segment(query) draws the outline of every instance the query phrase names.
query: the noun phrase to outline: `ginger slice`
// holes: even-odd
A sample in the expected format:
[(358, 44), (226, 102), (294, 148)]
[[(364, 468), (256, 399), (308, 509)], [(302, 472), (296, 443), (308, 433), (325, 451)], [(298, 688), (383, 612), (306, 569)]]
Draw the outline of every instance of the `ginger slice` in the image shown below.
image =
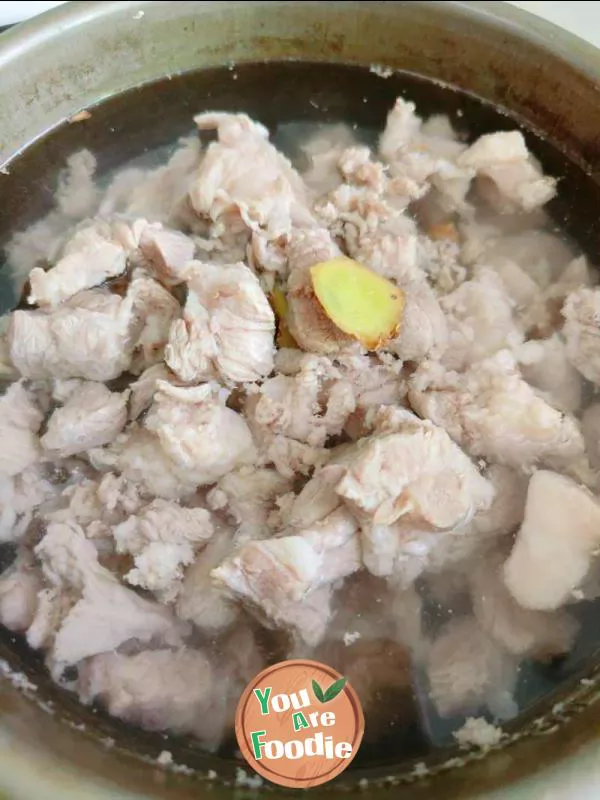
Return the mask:
[(347, 257), (339, 257), (319, 263), (310, 268), (313, 291), (327, 317), (344, 333), (356, 339), (368, 350), (375, 350), (397, 334), (401, 323), (404, 306), (404, 295), (400, 288), (366, 267)]

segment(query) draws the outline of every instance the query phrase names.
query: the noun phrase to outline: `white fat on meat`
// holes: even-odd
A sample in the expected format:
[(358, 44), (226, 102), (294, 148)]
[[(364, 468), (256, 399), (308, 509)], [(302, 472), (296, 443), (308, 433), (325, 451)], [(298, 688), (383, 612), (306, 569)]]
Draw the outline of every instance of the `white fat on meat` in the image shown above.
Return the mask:
[(526, 341), (515, 352), (523, 378), (535, 388), (552, 406), (565, 413), (574, 413), (580, 410), (582, 399), (582, 377), (569, 360), (565, 344), (560, 335), (556, 334), (547, 339)]
[(221, 478), (207, 496), (208, 505), (215, 511), (227, 513), (237, 525), (236, 540), (238, 544), (246, 540), (266, 538), (273, 532), (269, 518), (277, 507), (276, 502), (279, 497), (292, 491), (293, 482), (281, 476), (275, 469), (247, 467), (232, 471)]
[(213, 580), (211, 573), (233, 550), (234, 532), (225, 527), (217, 525), (215, 534), (197, 555), (194, 561), (186, 571), (176, 602), (175, 609), (179, 618), (191, 622), (202, 631), (211, 635), (230, 628), (239, 617), (240, 607), (231, 597), (226, 588)]
[(442, 363), (450, 369), (460, 370), (471, 366), (476, 362), (503, 349), (512, 350), (523, 342), (523, 334), (513, 319), (513, 304), (504, 289), (502, 281), (492, 269), (482, 269), (473, 280), (466, 281), (457, 289), (440, 300), (441, 307), (446, 317), (448, 329), (448, 346), (442, 357)]
[(39, 570), (33, 565), (32, 560), (28, 554), (21, 554), (0, 576), (0, 623), (10, 630), (16, 632), (25, 632), (33, 622), (38, 602), (37, 597), (43, 586)]
[(600, 546), (600, 502), (586, 489), (565, 476), (545, 470), (537, 470), (530, 480), (524, 518), (513, 548), (504, 566), (504, 581), (513, 598), (524, 608), (543, 611), (551, 611), (573, 601), (576, 590), (580, 588), (596, 559)]
[(110, 238), (110, 224), (95, 221), (77, 231), (66, 244), (61, 258), (53, 267), (46, 271), (38, 267), (34, 268), (29, 276), (31, 290), (27, 302), (44, 307), (55, 307), (78, 292), (98, 286), (107, 280), (121, 275), (126, 270), (127, 260), (125, 248)]
[(210, 512), (202, 508), (184, 508), (174, 502), (161, 499), (157, 499), (112, 529), (117, 553), (125, 553), (134, 556), (134, 567), (125, 576), (126, 582), (153, 592), (161, 602), (167, 603), (175, 600), (180, 589), (183, 576), (183, 568), (193, 563), (196, 552), (214, 533)]
[(147, 226), (141, 235), (139, 243), (139, 249), (151, 274), (166, 286), (173, 286), (184, 282), (184, 272), (187, 264), (193, 260), (196, 248), (193, 239), (177, 230), (172, 230), (155, 223)]
[(544, 177), (539, 167), (528, 151), (523, 135), (518, 131), (509, 131), (483, 135), (463, 153), (458, 158), (458, 165), (475, 170), (477, 175), (477, 186), (480, 195), (500, 214), (511, 213), (518, 211), (531, 212), (548, 202), (556, 194), (556, 179)]
[(75, 524), (53, 523), (48, 526), (47, 533), (35, 549), (45, 579), (58, 595), (73, 593), (73, 600), (65, 615), (55, 620), (56, 626), (49, 651), (50, 662), (57, 671), (91, 656), (112, 651), (132, 640), (147, 643), (152, 641), (172, 645), (180, 644), (189, 631), (184, 622), (178, 623), (168, 609), (143, 598), (120, 584), (113, 574), (99, 564), (96, 548), (86, 537), (82, 528)]
[(567, 298), (562, 311), (565, 321), (563, 332), (566, 342), (566, 349), (568, 358), (581, 374), (593, 383), (600, 384), (600, 289), (593, 289), (584, 287), (572, 292)]
[(552, 407), (521, 377), (514, 357), (509, 351), (501, 351), (495, 355), (478, 363), (461, 374), (447, 370), (441, 365), (434, 362), (424, 362), (412, 377), (409, 388), (409, 398), (414, 409), (421, 415), (444, 427), (452, 438), (474, 457), (481, 456), (515, 468), (529, 468), (538, 463), (576, 470), (584, 459), (583, 438), (577, 421)]
[(426, 672), (429, 683), (431, 700), (442, 717), (474, 713), (486, 707), (496, 716), (502, 719), (508, 719), (516, 715), (517, 707), (513, 697), (518, 671), (516, 658), (505, 651), (486, 634), (473, 617), (465, 617), (448, 622), (441, 630), (428, 651), (426, 662)]
[(225, 222), (232, 217), (239, 217), (250, 230), (266, 230), (272, 239), (288, 233), (293, 225), (311, 218), (307, 206), (306, 190), (302, 180), (289, 161), (269, 142), (267, 129), (243, 114), (205, 113), (194, 118), (200, 131), (217, 130), (218, 140), (208, 146), (189, 192), (191, 205), (198, 214), (206, 217), (214, 223)]
[(41, 444), (48, 456), (63, 458), (109, 443), (121, 432), (127, 421), (127, 402), (130, 392), (112, 392), (101, 383), (91, 382), (83, 382), (67, 400), (63, 406), (56, 409), (50, 417), (45, 434), (41, 437)]
[(107, 293), (102, 290), (90, 290), (77, 294), (49, 313), (41, 309), (31, 311), (17, 310), (12, 313), (8, 331), (8, 338), (11, 360), (22, 376), (35, 379), (54, 378), (83, 378), (88, 380), (105, 381), (114, 379), (129, 368), (135, 343), (131, 328), (132, 303), (130, 299)]
[(99, 700), (105, 705), (110, 714), (147, 730), (172, 732), (176, 734), (193, 734), (206, 749), (213, 751), (218, 747), (225, 732), (225, 708), (223, 692), (215, 692), (214, 687), (219, 678), (209, 659), (202, 651), (181, 648), (177, 650), (151, 650), (132, 655), (109, 653), (98, 655), (81, 665), (76, 689), (84, 703)]
[(179, 388), (162, 381), (158, 383), (154, 401), (145, 422), (146, 428), (155, 433), (165, 453), (178, 469), (187, 473), (189, 480), (198, 486), (211, 484), (235, 468), (254, 463), (257, 454), (248, 425), (242, 416), (231, 409), (227, 408), (214, 385), (208, 384), (192, 388)]
[(191, 261), (184, 273), (188, 288), (188, 296), (182, 319), (175, 322), (171, 328), (165, 359), (169, 367), (185, 382), (194, 383), (217, 375), (227, 384), (239, 382), (253, 382), (268, 375), (273, 368), (275, 321), (272, 309), (255, 275), (243, 264), (225, 266)]
[(10, 385), (6, 391), (0, 398), (0, 437), (2, 441), (2, 446), (0, 454), (0, 480), (10, 478), (20, 473), (28, 467), (42, 459), (42, 452), (39, 441), (38, 435), (44, 416), (37, 404), (34, 395), (26, 388), (26, 384), (22, 380)]
[(96, 480), (89, 479), (64, 489), (61, 495), (61, 507), (44, 514), (44, 519), (48, 521), (69, 523), (74, 522), (84, 527), (89, 537), (93, 526), (98, 530), (100, 526), (107, 537), (111, 535), (110, 526), (118, 524), (139, 510), (144, 502), (138, 486), (121, 476), (108, 472)]
[(504, 582), (502, 570), (506, 555), (501, 551), (490, 555), (476, 564), (469, 577), (469, 585), (474, 615), (485, 632), (510, 653), (521, 658), (546, 659), (569, 653), (573, 645), (580, 626), (574, 617), (563, 611), (550, 612), (533, 610), (521, 607), (510, 594)]

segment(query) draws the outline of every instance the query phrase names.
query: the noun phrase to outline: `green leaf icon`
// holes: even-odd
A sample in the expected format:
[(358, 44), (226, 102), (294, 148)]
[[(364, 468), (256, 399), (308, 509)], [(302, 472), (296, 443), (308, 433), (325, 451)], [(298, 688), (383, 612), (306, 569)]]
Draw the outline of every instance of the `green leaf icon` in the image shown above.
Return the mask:
[(320, 686), (314, 678), (312, 681), (312, 688), (316, 698), (322, 703), (326, 702), (325, 701), (324, 694)]
[(327, 702), (332, 700), (337, 697), (344, 687), (347, 682), (347, 678), (343, 677), (334, 682), (324, 693), (324, 698), (323, 702)]

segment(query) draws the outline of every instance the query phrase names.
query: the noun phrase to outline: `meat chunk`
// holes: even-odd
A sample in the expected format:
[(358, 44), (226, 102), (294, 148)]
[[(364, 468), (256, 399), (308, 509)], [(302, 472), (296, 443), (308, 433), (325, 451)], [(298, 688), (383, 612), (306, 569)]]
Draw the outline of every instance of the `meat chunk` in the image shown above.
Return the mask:
[(131, 584), (153, 591), (163, 603), (174, 602), (180, 589), (184, 566), (188, 566), (194, 561), (196, 549), (202, 546), (213, 534), (213, 526), (210, 513), (202, 508), (183, 508), (176, 503), (161, 499), (157, 499), (112, 529), (118, 553), (128, 553), (134, 557), (134, 568), (127, 573), (125, 580)]
[(78, 292), (98, 286), (107, 280), (122, 274), (126, 268), (126, 251), (120, 244), (111, 240), (109, 223), (93, 222), (75, 233), (65, 246), (62, 257), (50, 270), (46, 271), (37, 267), (32, 270), (29, 276), (31, 290), (28, 301), (41, 307), (55, 307)]
[(258, 469), (247, 467), (229, 473), (219, 480), (216, 486), (208, 495), (208, 501), (211, 508), (216, 511), (226, 511), (237, 525), (236, 542), (240, 543), (246, 540), (266, 538), (271, 532), (270, 516), (276, 510), (276, 502), (279, 497), (291, 491), (293, 483), (272, 469)]
[(244, 264), (225, 266), (192, 262), (185, 271), (188, 293), (183, 319), (173, 323), (165, 356), (167, 364), (184, 382), (195, 383), (217, 374), (225, 383), (252, 382), (269, 374), (273, 368), (275, 322), (273, 312), (257, 279)]
[(585, 489), (566, 477), (549, 471), (541, 470), (535, 472), (530, 481), (523, 523), (518, 533), (514, 547), (504, 566), (504, 580), (511, 595), (524, 608), (545, 611), (556, 609), (568, 602), (586, 577), (600, 545), (600, 502)]
[(224, 693), (213, 691), (218, 675), (206, 655), (201, 651), (183, 648), (176, 650), (148, 650), (131, 656), (112, 653), (98, 655), (81, 665), (77, 689), (83, 701), (100, 700), (112, 715), (148, 730), (167, 731), (179, 734), (192, 734), (200, 740), (200, 744), (211, 751), (217, 748), (225, 732), (225, 712)]
[(40, 441), (45, 451), (51, 456), (63, 458), (109, 443), (120, 433), (127, 421), (127, 402), (129, 393), (112, 392), (101, 383), (85, 382), (69, 397), (64, 406), (55, 410), (49, 420), (46, 432)]
[(272, 239), (290, 232), (292, 225), (311, 218), (307, 208), (306, 191), (301, 179), (288, 160), (276, 150), (268, 140), (268, 130), (243, 114), (205, 113), (194, 118), (200, 131), (217, 129), (218, 141), (211, 143), (207, 149), (189, 193), (191, 203), (196, 212), (215, 223), (231, 224), (232, 219), (239, 218), (249, 230), (266, 230)]
[(477, 565), (471, 575), (470, 586), (474, 614), (482, 628), (489, 635), (500, 645), (515, 656), (545, 659), (565, 654), (571, 651), (579, 627), (574, 617), (564, 611), (554, 612), (536, 611), (521, 607), (509, 593), (502, 579), (502, 569), (505, 558), (504, 553), (500, 552), (491, 555)]
[(465, 617), (446, 624), (434, 641), (428, 654), (426, 669), (430, 687), (430, 696), (441, 716), (448, 717), (458, 713), (471, 714), (486, 706), (495, 716), (506, 720), (516, 714), (517, 708), (512, 696), (517, 679), (517, 663), (514, 657), (507, 654), (483, 632), (474, 618)]
[(119, 472), (127, 480), (137, 484), (145, 493), (169, 499), (181, 499), (194, 494), (198, 486), (195, 475), (178, 465), (163, 448), (157, 435), (135, 423), (127, 428), (112, 444), (104, 448), (89, 451), (88, 456), (92, 465), (100, 471)]
[(278, 375), (264, 382), (257, 393), (250, 396), (245, 408), (246, 415), (259, 435), (278, 434), (306, 443), (314, 447), (322, 447), (329, 436), (341, 434), (348, 417), (355, 409), (356, 405), (352, 385), (339, 374), (339, 380), (328, 380), (329, 375), (336, 374), (328, 360), (307, 355), (301, 362), (300, 370), (293, 376)]
[(465, 145), (458, 141), (449, 123), (443, 118), (433, 118), (425, 124), (416, 114), (414, 104), (399, 97), (388, 115), (385, 129), (380, 139), (379, 150), (384, 160), (389, 163), (391, 174), (410, 200), (416, 200), (423, 197), (433, 187), (441, 196), (443, 209), (451, 211), (462, 207), (474, 173), (472, 167), (460, 162), (460, 155), (465, 149)]
[(493, 488), (482, 476), (470, 460), (451, 440), (444, 430), (404, 412), (404, 419), (398, 427), (398, 432), (384, 434), (358, 442), (344, 476), (335, 490), (352, 508), (375, 524), (388, 525), (400, 520), (409, 527), (434, 531), (452, 528), (469, 520), (477, 511), (489, 507), (493, 498)]
[(494, 271), (490, 270), (480, 270), (476, 278), (465, 282), (457, 289), (440, 300), (441, 308), (446, 316), (448, 327), (448, 346), (442, 357), (442, 361), (448, 368), (458, 370), (471, 366), (476, 362), (503, 349), (514, 350), (523, 340), (523, 334), (513, 319), (513, 305), (505, 291), (502, 281)]
[(518, 131), (509, 131), (483, 135), (467, 150), (458, 157), (458, 164), (463, 167), (474, 169), (477, 174), (479, 192), (492, 206), (499, 213), (512, 213), (516, 211), (530, 212), (546, 203), (556, 194), (556, 181), (552, 178), (544, 177), (537, 164), (529, 153), (523, 135)]
[(186, 571), (176, 603), (176, 613), (181, 619), (193, 622), (196, 627), (210, 635), (230, 628), (239, 617), (240, 608), (227, 592), (225, 587), (216, 583), (211, 576), (212, 571), (229, 555), (233, 548), (233, 532), (223, 526), (218, 526), (214, 535), (197, 555), (195, 561)]
[(135, 327), (133, 360), (129, 370), (135, 373), (140, 373), (151, 366), (162, 362), (172, 323), (179, 318), (181, 311), (178, 301), (162, 286), (142, 270), (135, 270), (128, 288), (126, 298), (132, 308), (132, 318), (131, 325)]
[(163, 449), (179, 470), (185, 471), (196, 486), (211, 484), (233, 469), (253, 463), (257, 456), (250, 431), (242, 416), (225, 406), (214, 386), (206, 384), (196, 388), (177, 388), (165, 382), (159, 382), (153, 405), (146, 419), (146, 428), (156, 434)]
[[(184, 623), (178, 623), (167, 609), (149, 601), (122, 586), (113, 575), (99, 564), (96, 550), (79, 526), (54, 523), (48, 526), (47, 533), (34, 551), (40, 561), (45, 578), (54, 589), (65, 594), (57, 597), (64, 613), (55, 618), (56, 627), (50, 649), (50, 658), (58, 673), (66, 666), (100, 653), (112, 651), (130, 640), (145, 642), (156, 641), (167, 644), (179, 645), (189, 630)], [(70, 594), (73, 598), (64, 609), (65, 601)]]
[(44, 416), (42, 412), (35, 402), (32, 394), (28, 392), (23, 380), (12, 384), (0, 398), (0, 436), (3, 443), (0, 456), (0, 479), (12, 477), (20, 473), (42, 458), (42, 453), (37, 434), (41, 426)]
[(146, 227), (140, 238), (139, 247), (141, 252), (145, 259), (151, 273), (162, 283), (167, 286), (183, 283), (185, 279), (183, 275), (187, 264), (193, 260), (195, 252), (195, 245), (192, 239), (179, 231), (166, 229), (159, 224), (153, 224)]
[(574, 413), (578, 411), (581, 405), (582, 395), (582, 382), (579, 374), (569, 361), (564, 341), (556, 334), (549, 339), (528, 341), (517, 349), (516, 354), (523, 377), (554, 407), (565, 413)]
[(212, 572), (213, 578), (228, 588), (230, 592), (261, 612), (271, 624), (289, 626), (310, 644), (315, 633), (303, 631), (289, 616), (299, 603), (304, 604), (320, 588), (357, 570), (360, 564), (360, 549), (357, 536), (357, 523), (348, 512), (339, 509), (315, 525), (301, 532), (261, 541), (250, 541)]
[(565, 321), (563, 332), (566, 342), (566, 349), (568, 358), (584, 377), (596, 384), (600, 384), (600, 289), (581, 288), (569, 294), (563, 308), (563, 314)]
[(473, 457), (482, 456), (516, 468), (530, 467), (538, 463), (559, 466), (565, 469), (576, 469), (583, 457), (583, 439), (577, 423), (572, 417), (565, 416), (546, 402), (521, 377), (514, 358), (508, 351), (501, 351), (461, 374), (446, 370), (441, 365), (430, 362), (422, 364), (411, 380), (409, 391), (411, 404), (419, 414), (444, 427), (453, 439), (463, 446)]
[(586, 409), (582, 417), (582, 430), (585, 442), (586, 452), (593, 468), (599, 471), (600, 467), (600, 403), (594, 403)]
[(28, 556), (20, 555), (9, 568), (4, 571), (0, 577), (0, 623), (11, 631), (20, 632), (26, 631), (32, 624), (37, 606), (37, 595), (43, 588), (40, 575)]
[(418, 361), (428, 356), (438, 356), (444, 352), (448, 346), (448, 329), (446, 319), (438, 301), (433, 291), (425, 281), (418, 281), (403, 287), (405, 304), (400, 331), (397, 337), (387, 344), (384, 349), (390, 350), (403, 360)]
[(18, 310), (12, 313), (8, 333), (11, 360), (22, 376), (35, 379), (55, 378), (82, 378), (95, 381), (106, 381), (114, 379), (129, 368), (135, 342), (131, 329), (131, 301), (99, 290), (92, 290), (75, 295), (50, 313), (43, 310), (27, 311)]
[(51, 482), (43, 464), (36, 463), (14, 477), (0, 480), (0, 542), (10, 541), (14, 542), (20, 540), (26, 532), (35, 515), (43, 513), (47, 505), (52, 506), (61, 490)]

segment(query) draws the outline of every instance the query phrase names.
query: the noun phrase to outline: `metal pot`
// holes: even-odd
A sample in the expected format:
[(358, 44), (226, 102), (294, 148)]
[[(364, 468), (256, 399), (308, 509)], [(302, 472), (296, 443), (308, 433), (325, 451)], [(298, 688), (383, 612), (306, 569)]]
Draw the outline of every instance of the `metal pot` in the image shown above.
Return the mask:
[[(598, 252), (600, 104), (598, 100), (599, 52), (566, 33), (502, 3), (482, 2), (73, 2), (9, 32), (0, 41), (0, 164), (8, 164), (8, 174), (1, 174), (0, 242), (48, 208), (51, 186), (66, 155), (83, 146), (99, 154), (100, 171), (106, 171), (187, 131), (192, 113), (210, 107), (244, 109), (269, 124), (292, 119), (352, 119), (364, 126), (380, 127), (398, 88), (407, 85), (424, 112), (460, 110), (474, 132), (514, 125), (514, 117), (543, 136), (536, 149), (551, 173), (562, 175), (561, 198), (552, 211), (585, 251)], [(82, 706), (51, 683), (26, 646), (0, 632), (0, 668), (14, 677), (0, 682), (0, 788), (12, 798), (194, 798), (208, 794), (224, 798), (232, 795), (237, 765), (199, 755), (192, 744), (132, 731)], [(396, 798), (532, 798), (575, 797), (576, 780), (599, 787), (597, 730), (600, 713), (592, 668), (575, 676), (513, 728), (509, 746), (482, 759), (441, 752), (424, 781), (409, 769), (387, 765), (359, 773), (348, 772), (326, 790), (352, 787), (359, 778), (367, 778), (369, 796), (392, 784)], [(181, 773), (165, 772), (152, 761), (162, 749), (172, 750), (176, 762), (191, 767)], [(403, 71), (387, 80), (367, 69), (376, 64)], [(90, 123), (69, 125), (67, 120), (83, 108), (92, 111)], [(498, 117), (497, 107), (510, 111), (513, 119)], [(208, 781), (208, 770), (217, 771), (219, 780)], [(6, 308), (13, 300), (6, 294), (0, 299)]]

